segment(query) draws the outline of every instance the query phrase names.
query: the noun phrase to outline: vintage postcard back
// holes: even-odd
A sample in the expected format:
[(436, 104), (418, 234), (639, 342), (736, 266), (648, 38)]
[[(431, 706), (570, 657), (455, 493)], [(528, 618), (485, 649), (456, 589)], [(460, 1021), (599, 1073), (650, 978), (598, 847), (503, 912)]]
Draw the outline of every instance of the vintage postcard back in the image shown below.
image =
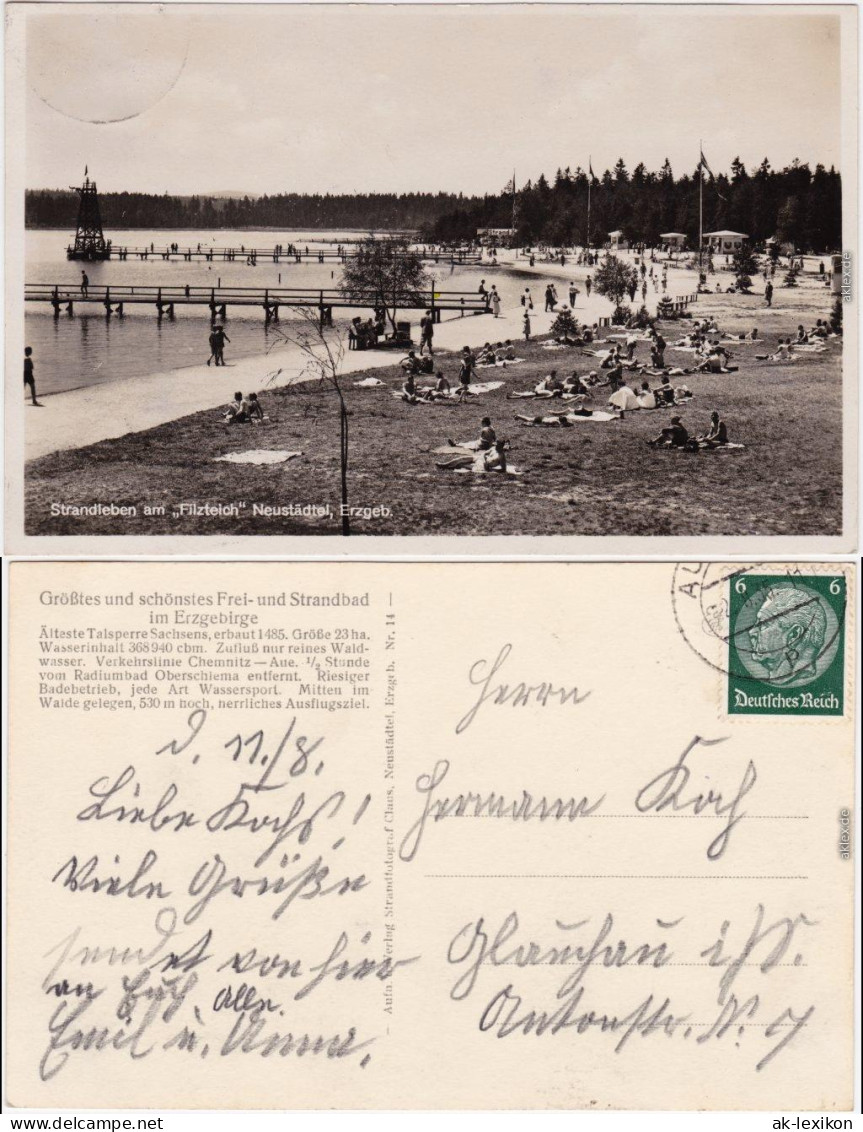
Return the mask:
[(124, 564), (13, 563), (6, 1059), (10, 1103), (42, 1107), (845, 1109), (852, 1101), (853, 746), (855, 583), (852, 567), (667, 564)]

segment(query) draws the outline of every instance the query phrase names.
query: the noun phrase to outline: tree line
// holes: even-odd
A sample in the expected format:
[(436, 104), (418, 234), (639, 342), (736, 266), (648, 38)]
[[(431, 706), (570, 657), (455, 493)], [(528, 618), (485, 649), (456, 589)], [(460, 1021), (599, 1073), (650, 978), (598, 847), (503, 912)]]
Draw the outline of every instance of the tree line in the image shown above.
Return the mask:
[[(417, 229), (456, 209), (473, 206), (479, 198), (466, 198), (454, 193), (294, 194), (264, 195), (260, 197), (177, 196), (124, 192), (100, 192), (99, 199), (104, 228), (181, 228), (198, 229), (264, 227), (311, 229)], [(25, 223), (28, 228), (53, 227), (74, 229), (77, 220), (78, 196), (75, 192), (55, 190), (27, 190), (25, 201)]]
[[(841, 177), (835, 169), (818, 164), (814, 168), (797, 160), (781, 170), (774, 170), (766, 157), (756, 169), (749, 170), (735, 157), (728, 174), (703, 172), (703, 231), (727, 229), (747, 234), (754, 244), (775, 236), (794, 245), (797, 250), (830, 251), (841, 248)], [(514, 192), (511, 182), (498, 195), (490, 195), (475, 203), (463, 202), (422, 230), (425, 239), (458, 241), (472, 237), (479, 228), (509, 228), (515, 226), (520, 246), (541, 242), (553, 246), (586, 245), (588, 236), (588, 200), (589, 174), (580, 168), (558, 170), (551, 184), (543, 175)], [(676, 177), (667, 158), (659, 172), (648, 171), (642, 162), (630, 172), (621, 158), (612, 169), (590, 180), (590, 244), (603, 246), (610, 231), (621, 230), (630, 243), (659, 244), (661, 232), (680, 232), (687, 236), (690, 247), (697, 247), (699, 224), (699, 168)]]
[[(515, 220), (518, 244), (543, 243), (555, 246), (585, 245), (588, 235), (588, 173), (580, 168), (558, 170), (551, 183), (543, 175), (514, 192), (510, 183), (500, 193), (474, 197), (451, 193), (297, 194), (287, 193), (257, 197), (179, 196), (136, 193), (102, 193), (100, 199), (104, 228), (179, 228), (202, 229), (261, 227), (312, 229), (418, 229), (426, 241), (457, 242), (474, 239), (478, 228), (510, 228)], [(751, 171), (736, 157), (728, 173), (703, 174), (703, 231), (729, 229), (747, 234), (756, 243), (774, 236), (802, 251), (832, 251), (841, 247), (841, 178), (836, 169), (794, 161), (782, 170), (774, 170), (766, 158)], [(658, 243), (661, 232), (683, 232), (695, 247), (699, 226), (699, 168), (676, 177), (667, 158), (659, 172), (648, 171), (642, 162), (630, 172), (621, 158), (614, 167), (590, 181), (590, 238), (593, 245), (605, 244), (609, 231), (620, 229), (630, 242)], [(75, 227), (78, 195), (66, 190), (27, 190), (25, 205), (26, 227)]]

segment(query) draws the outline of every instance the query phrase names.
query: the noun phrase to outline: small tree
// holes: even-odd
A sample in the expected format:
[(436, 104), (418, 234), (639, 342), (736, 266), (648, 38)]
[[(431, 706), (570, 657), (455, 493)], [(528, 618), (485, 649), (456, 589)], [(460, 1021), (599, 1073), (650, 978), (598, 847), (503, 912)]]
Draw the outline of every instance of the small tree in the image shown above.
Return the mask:
[(565, 307), (558, 312), (556, 317), (550, 328), (550, 334), (557, 336), (577, 336), (579, 333), (579, 326), (571, 311), (568, 307)]
[[(296, 346), (302, 355), (303, 365), (296, 378), (301, 378), (305, 375), (317, 377), (319, 384), (328, 388), (338, 398), (340, 425), (340, 472), (341, 520), (342, 534), (346, 536), (351, 534), (348, 506), (348, 464), (349, 442), (348, 412), (340, 382), (342, 361), (344, 356), (344, 343), (341, 336), (336, 336), (334, 343), (327, 337), (321, 324), (318, 311), (310, 308), (296, 308), (301, 324), (291, 335), (279, 329), (275, 331), (282, 343)], [(281, 373), (281, 369), (270, 376), (270, 384)], [(298, 384), (292, 388), (301, 389)]]
[(751, 275), (758, 273), (758, 265), (754, 255), (748, 245), (744, 243), (735, 251), (733, 258), (733, 268), (736, 277), (735, 282), (738, 289), (748, 293), (752, 286)]
[(399, 238), (376, 239), (370, 236), (360, 243), (356, 253), (347, 259), (339, 287), (343, 295), (355, 301), (360, 306), (373, 306), (384, 311), (395, 332), (397, 310), (407, 304), (421, 306), (428, 300), (420, 293), (429, 288), (431, 281), (424, 269), (420, 256), (410, 248), (406, 240)]
[(837, 334), (842, 334), (843, 312), (843, 306), (841, 296), (837, 295), (834, 302), (830, 317), (830, 326), (832, 331)]
[(798, 271), (796, 267), (790, 266), (784, 278), (784, 285), (787, 287), (797, 287), (797, 281)]
[(613, 325), (618, 325), (625, 326), (628, 322), (632, 312), (632, 308), (625, 304), (620, 303), (615, 306), (611, 316), (611, 321)]
[(616, 307), (620, 307), (631, 286), (637, 283), (638, 276), (636, 270), (615, 256), (607, 254), (594, 273), (593, 282), (594, 289), (614, 303)]

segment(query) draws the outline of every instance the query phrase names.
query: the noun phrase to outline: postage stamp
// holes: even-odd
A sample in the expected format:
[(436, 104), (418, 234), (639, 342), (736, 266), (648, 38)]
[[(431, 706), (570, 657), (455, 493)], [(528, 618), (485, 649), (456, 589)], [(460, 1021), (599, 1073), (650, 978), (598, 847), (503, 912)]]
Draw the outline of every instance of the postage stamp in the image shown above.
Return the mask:
[(728, 639), (728, 714), (818, 715), (843, 715), (844, 705), (846, 578), (842, 575), (818, 575), (747, 574), (728, 579), (729, 634)]

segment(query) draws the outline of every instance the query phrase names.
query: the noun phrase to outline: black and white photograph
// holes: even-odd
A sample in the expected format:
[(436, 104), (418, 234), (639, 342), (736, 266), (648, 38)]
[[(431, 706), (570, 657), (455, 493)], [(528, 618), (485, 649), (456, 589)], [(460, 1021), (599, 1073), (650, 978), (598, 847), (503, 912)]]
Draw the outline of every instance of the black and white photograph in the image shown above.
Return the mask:
[(847, 550), (855, 541), (856, 339), (852, 252), (844, 235), (856, 227), (856, 10), (853, 6), (385, 5), (8, 4), (7, 373), (24, 363), (24, 390), (7, 382), (8, 533), (15, 546), (63, 552), (68, 546), (148, 548), (321, 550), (321, 536), (360, 538), (374, 550), (403, 546), (598, 551), (661, 546)]

